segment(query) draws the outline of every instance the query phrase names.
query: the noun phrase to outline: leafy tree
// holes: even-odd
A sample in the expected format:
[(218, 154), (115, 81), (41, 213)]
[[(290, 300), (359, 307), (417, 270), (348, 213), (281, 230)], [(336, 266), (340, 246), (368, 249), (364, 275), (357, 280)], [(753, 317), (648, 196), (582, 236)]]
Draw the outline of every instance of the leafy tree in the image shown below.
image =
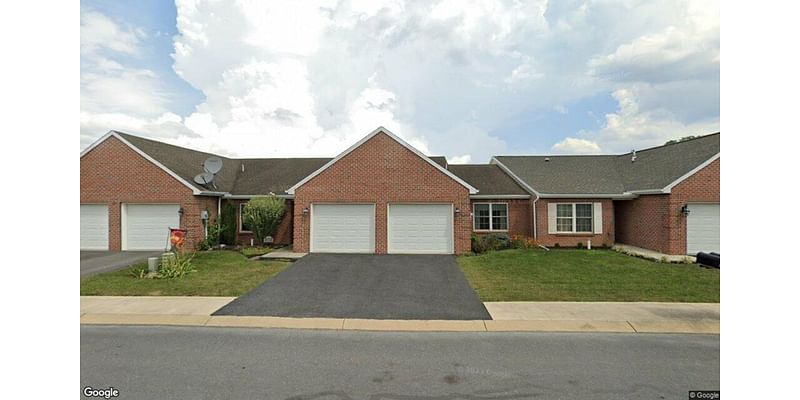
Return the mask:
[(268, 196), (261, 196), (253, 198), (244, 206), (243, 215), (243, 222), (249, 226), (255, 238), (256, 243), (262, 244), (265, 237), (274, 235), (278, 225), (282, 219), (286, 211), (285, 200), (273, 195)]

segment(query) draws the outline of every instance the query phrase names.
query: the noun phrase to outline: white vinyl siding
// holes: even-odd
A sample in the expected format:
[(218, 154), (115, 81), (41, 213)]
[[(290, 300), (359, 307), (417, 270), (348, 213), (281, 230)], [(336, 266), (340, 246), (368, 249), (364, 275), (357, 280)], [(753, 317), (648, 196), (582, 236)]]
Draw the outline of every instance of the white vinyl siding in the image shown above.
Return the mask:
[(451, 204), (389, 204), (388, 209), (388, 253), (415, 254), (453, 254), (453, 209)]
[(163, 250), (168, 248), (169, 228), (180, 228), (179, 204), (123, 204), (122, 237), (122, 250)]
[(311, 252), (344, 253), (375, 253), (375, 206), (371, 204), (311, 204)]
[(108, 250), (108, 207), (104, 204), (80, 204), (80, 250)]
[(699, 252), (720, 252), (720, 204), (690, 204), (687, 205), (689, 212), (687, 219), (687, 254), (693, 255)]
[(553, 234), (563, 233), (572, 234), (591, 233), (598, 234), (602, 233), (602, 203), (548, 203), (548, 233)]
[(508, 231), (508, 203), (473, 203), (473, 230), (478, 231)]

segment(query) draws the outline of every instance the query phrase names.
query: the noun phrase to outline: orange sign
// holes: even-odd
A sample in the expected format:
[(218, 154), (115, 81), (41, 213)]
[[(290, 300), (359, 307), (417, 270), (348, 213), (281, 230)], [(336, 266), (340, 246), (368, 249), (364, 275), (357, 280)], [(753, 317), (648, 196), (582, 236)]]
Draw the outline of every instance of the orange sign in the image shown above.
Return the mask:
[(184, 244), (187, 231), (186, 229), (176, 229), (170, 228), (170, 242), (171, 246), (178, 249), (182, 249)]

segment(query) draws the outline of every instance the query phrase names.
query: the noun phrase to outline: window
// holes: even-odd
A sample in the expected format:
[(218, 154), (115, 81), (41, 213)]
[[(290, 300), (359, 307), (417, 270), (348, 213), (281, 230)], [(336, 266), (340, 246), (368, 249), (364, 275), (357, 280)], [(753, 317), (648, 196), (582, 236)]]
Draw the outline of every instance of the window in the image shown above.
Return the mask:
[(473, 229), (476, 230), (499, 231), (506, 231), (508, 228), (508, 211), (506, 203), (474, 203), (473, 208), (474, 224)]
[(239, 206), (239, 221), (240, 223), (239, 228), (239, 232), (247, 232), (247, 233), (251, 232), (251, 229), (249, 225), (247, 225), (244, 221), (243, 214), (244, 206), (248, 203), (240, 203)]
[(593, 233), (593, 205), (590, 203), (581, 204), (571, 203), (560, 203), (556, 205), (556, 232), (561, 233)]

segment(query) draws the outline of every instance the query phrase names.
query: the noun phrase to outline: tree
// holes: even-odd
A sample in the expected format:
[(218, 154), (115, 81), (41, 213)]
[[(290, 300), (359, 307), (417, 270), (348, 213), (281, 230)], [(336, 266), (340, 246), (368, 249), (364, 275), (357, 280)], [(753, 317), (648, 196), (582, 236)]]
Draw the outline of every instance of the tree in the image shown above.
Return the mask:
[(252, 198), (244, 207), (243, 214), (243, 222), (249, 226), (255, 238), (256, 243), (262, 244), (267, 236), (273, 236), (277, 228), (285, 213), (285, 200), (273, 195), (268, 196), (261, 196)]

